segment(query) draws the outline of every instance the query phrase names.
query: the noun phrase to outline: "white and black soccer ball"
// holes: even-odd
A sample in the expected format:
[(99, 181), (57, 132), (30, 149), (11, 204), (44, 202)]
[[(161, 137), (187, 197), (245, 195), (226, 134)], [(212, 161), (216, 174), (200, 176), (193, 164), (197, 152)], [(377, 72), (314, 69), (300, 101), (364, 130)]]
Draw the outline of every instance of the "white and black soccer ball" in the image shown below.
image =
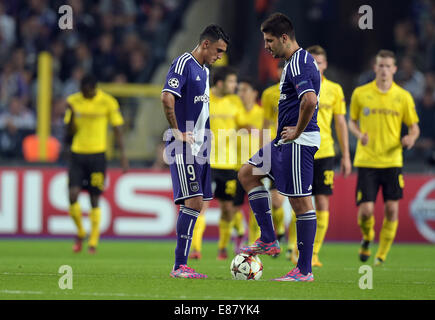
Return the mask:
[(257, 256), (245, 254), (239, 254), (234, 257), (231, 263), (230, 271), (233, 279), (238, 280), (258, 280), (261, 278), (263, 270), (263, 265), (259, 257)]
[(176, 78), (172, 78), (168, 80), (168, 84), (170, 87), (175, 89), (178, 88), (179, 84), (179, 80)]

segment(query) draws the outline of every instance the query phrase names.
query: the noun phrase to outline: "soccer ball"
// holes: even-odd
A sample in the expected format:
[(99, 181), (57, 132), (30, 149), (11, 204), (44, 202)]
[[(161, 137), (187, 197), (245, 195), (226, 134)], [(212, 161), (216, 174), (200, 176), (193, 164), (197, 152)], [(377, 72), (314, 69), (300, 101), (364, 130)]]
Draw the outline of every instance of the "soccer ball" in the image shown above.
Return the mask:
[(239, 254), (234, 257), (231, 263), (230, 271), (233, 279), (238, 280), (258, 280), (261, 278), (263, 270), (263, 265), (259, 257), (257, 256), (245, 254)]

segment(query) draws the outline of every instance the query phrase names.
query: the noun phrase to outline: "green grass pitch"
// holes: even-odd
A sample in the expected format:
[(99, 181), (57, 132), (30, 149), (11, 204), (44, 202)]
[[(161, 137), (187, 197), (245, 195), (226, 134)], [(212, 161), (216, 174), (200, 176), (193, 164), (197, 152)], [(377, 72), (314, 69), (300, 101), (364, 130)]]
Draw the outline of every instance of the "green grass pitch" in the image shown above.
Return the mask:
[[(175, 241), (125, 240), (102, 240), (97, 254), (92, 256), (88, 254), (85, 247), (81, 253), (74, 254), (71, 249), (73, 240), (42, 240), (0, 239), (0, 299), (81, 299), (88, 300), (93, 299), (194, 300), (198, 299), (215, 300), (256, 300), (270, 299), (274, 300), (315, 299), (362, 299), (366, 300), (387, 299), (435, 299), (435, 256), (434, 245), (412, 244), (394, 244), (387, 261), (382, 267), (373, 267), (373, 288), (364, 290), (359, 287), (360, 274), (359, 269), (362, 264), (358, 259), (358, 243), (325, 243), (320, 256), (324, 266), (313, 270), (315, 278), (314, 283), (288, 283), (272, 282), (267, 280), (283, 275), (289, 271), (291, 265), (283, 255), (275, 259), (268, 256), (262, 256), (264, 271), (260, 281), (236, 281), (231, 279), (229, 268), (231, 258), (226, 261), (216, 261), (217, 243), (206, 241), (203, 245), (203, 258), (198, 261), (190, 261), (189, 265), (199, 271), (207, 274), (210, 278), (202, 280), (173, 279), (168, 276), (172, 266)], [(73, 289), (59, 289), (59, 279), (64, 275), (58, 271), (62, 265), (71, 265), (73, 277)], [(372, 266), (373, 256), (366, 264)], [(372, 251), (377, 250), (374, 244)]]

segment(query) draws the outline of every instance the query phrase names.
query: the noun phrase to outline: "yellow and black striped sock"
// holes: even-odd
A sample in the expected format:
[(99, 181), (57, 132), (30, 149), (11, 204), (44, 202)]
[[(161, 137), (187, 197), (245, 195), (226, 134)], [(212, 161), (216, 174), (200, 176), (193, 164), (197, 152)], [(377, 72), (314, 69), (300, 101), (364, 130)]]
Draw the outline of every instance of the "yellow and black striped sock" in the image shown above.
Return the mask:
[(282, 206), (278, 208), (272, 208), (272, 217), (276, 233), (276, 234), (280, 236), (285, 234), (284, 212), (284, 209)]
[(232, 225), (231, 221), (227, 221), (221, 218), (219, 222), (219, 237), (218, 248), (219, 250), (226, 249), (230, 240), (231, 236), (231, 231)]
[(313, 251), (313, 255), (317, 255), (319, 252), (322, 245), (328, 228), (329, 222), (329, 211), (324, 211), (318, 210), (316, 211), (317, 221), (317, 227), (316, 234), (314, 242)]
[(261, 230), (254, 215), (252, 210), (250, 211), (249, 224), (249, 238), (248, 240), (250, 244), (254, 243), (261, 235)]
[(204, 214), (200, 214), (196, 221), (193, 233), (191, 247), (192, 245), (192, 250), (197, 252), (201, 252), (203, 239), (203, 234), (206, 228), (206, 221), (205, 216)]
[(92, 208), (89, 216), (91, 224), (91, 230), (88, 245), (91, 247), (97, 247), (99, 241), (100, 233), (100, 229), (99, 229), (101, 218), (101, 209), (98, 207), (94, 207), (96, 208)]
[(376, 254), (376, 257), (382, 259), (380, 260), (385, 261), (388, 253), (395, 238), (398, 226), (398, 220), (392, 221), (386, 220), (388, 219), (384, 218), (383, 223), (382, 229), (381, 229), (379, 237), (379, 245), (378, 250)]
[(69, 206), (69, 213), (73, 220), (77, 228), (77, 235), (79, 238), (83, 238), (86, 236), (86, 232), (83, 227), (82, 220), (82, 214), (80, 206), (81, 205), (77, 202), (74, 203)]
[(375, 234), (374, 226), (375, 224), (375, 219), (373, 215), (371, 215), (370, 218), (366, 219), (362, 219), (360, 216), (358, 219), (358, 224), (360, 228), (363, 238), (364, 241), (368, 241), (370, 242), (374, 240)]
[(288, 250), (293, 250), (298, 247), (296, 247), (297, 238), (296, 225), (296, 216), (294, 211), (292, 209), (291, 214), (292, 215), (291, 220), (289, 225), (288, 238)]
[(232, 219), (233, 226), (236, 231), (238, 236), (243, 236), (245, 233), (245, 227), (243, 223), (243, 214), (239, 209), (235, 214), (233, 220)]

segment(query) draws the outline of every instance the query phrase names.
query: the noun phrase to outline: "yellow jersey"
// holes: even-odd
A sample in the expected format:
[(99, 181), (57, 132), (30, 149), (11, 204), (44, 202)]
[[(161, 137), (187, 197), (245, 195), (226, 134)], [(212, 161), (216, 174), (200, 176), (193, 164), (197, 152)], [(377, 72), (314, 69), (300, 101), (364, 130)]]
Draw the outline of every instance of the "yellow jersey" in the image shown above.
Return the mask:
[(215, 169), (230, 169), (235, 170), (237, 167), (237, 137), (236, 133), (237, 129), (237, 115), (243, 107), (241, 100), (237, 95), (233, 94), (222, 97), (216, 97), (210, 90), (210, 129), (213, 135), (212, 138), (212, 144), (210, 158), (211, 167)]
[(319, 102), (319, 108), (317, 116), (317, 122), (320, 129), (321, 144), (319, 149), (316, 153), (314, 159), (318, 159), (335, 156), (334, 145), (334, 141), (332, 135), (332, 131), (331, 127), (333, 116), (338, 114), (345, 115), (346, 113), (346, 106), (342, 87), (337, 83), (330, 81), (324, 77), (322, 78)]
[(354, 163), (355, 167), (381, 168), (398, 167), (403, 167), (403, 158), (401, 140), (401, 134), (402, 122), (409, 126), (413, 125), (419, 121), (415, 108), (415, 103), (410, 93), (393, 82), (391, 88), (385, 93), (379, 90), (375, 80), (367, 84), (356, 88), (352, 95), (350, 109), (350, 116), (352, 120), (359, 122), (360, 132), (368, 134), (368, 143), (365, 147), (358, 140)]
[(263, 108), (264, 112), (264, 119), (268, 120), (270, 123), (269, 129), (271, 130), (271, 139), (275, 138), (277, 133), (278, 113), (278, 104), (280, 96), (280, 84), (278, 83), (264, 90), (261, 97), (261, 104)]
[[(264, 111), (262, 107), (257, 104), (256, 103), (250, 111), (244, 108), (238, 113), (237, 118), (237, 123), (239, 127), (238, 134), (239, 137), (238, 142), (238, 163), (237, 170), (251, 157), (261, 148), (260, 143), (260, 136), (262, 132), (264, 117)], [(256, 129), (256, 131), (250, 132), (244, 127), (250, 127)]]
[[(113, 126), (118, 126), (123, 125), (124, 121), (120, 111), (118, 102), (115, 98), (97, 88), (96, 95), (91, 99), (86, 99), (81, 92), (75, 93), (67, 97), (67, 101), (74, 113), (74, 123), (77, 130), (73, 137), (71, 149), (72, 152), (84, 154), (101, 153), (106, 151), (107, 147), (107, 138), (108, 122)], [(71, 110), (67, 109), (64, 119), (64, 123), (67, 124), (71, 121)]]

